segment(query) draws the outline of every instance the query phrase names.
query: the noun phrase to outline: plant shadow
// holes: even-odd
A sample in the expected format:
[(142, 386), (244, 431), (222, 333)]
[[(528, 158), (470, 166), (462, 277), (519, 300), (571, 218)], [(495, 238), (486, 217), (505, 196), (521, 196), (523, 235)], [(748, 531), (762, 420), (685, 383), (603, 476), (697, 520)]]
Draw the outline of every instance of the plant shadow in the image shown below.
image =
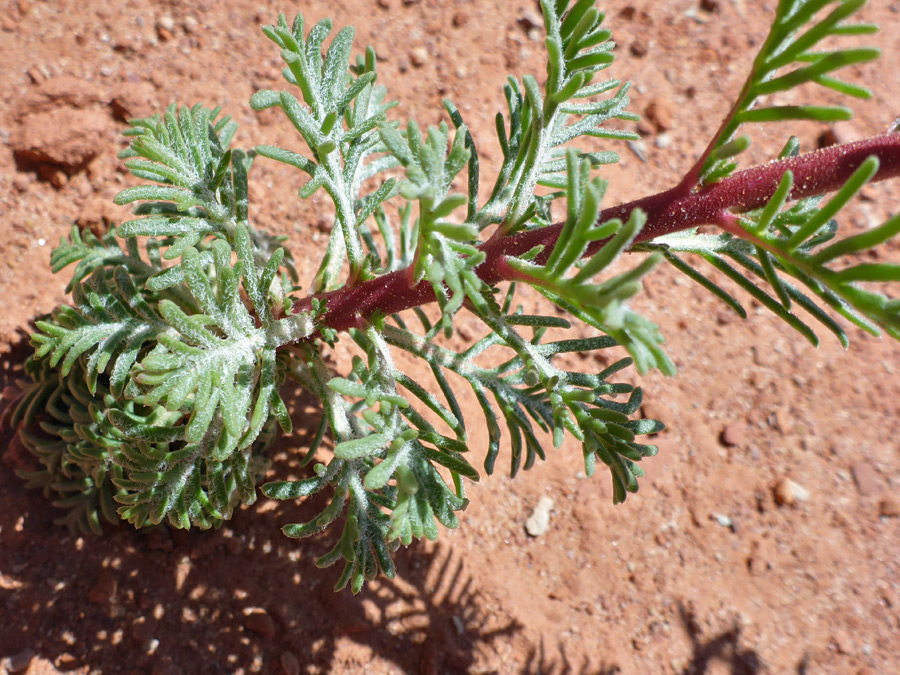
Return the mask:
[[(420, 542), (396, 554), (397, 578), (372, 581), (358, 596), (332, 590), (340, 569), (316, 569), (313, 559), (330, 548), (334, 537), (324, 535), (300, 542), (282, 536), (281, 525), (310, 517), (309, 506), (260, 499), (218, 530), (205, 532), (158, 529), (138, 532), (127, 526), (108, 528), (103, 537), (72, 534), (52, 522), (60, 513), (36, 491), (25, 490), (14, 470), (30, 459), (7, 428), (0, 432), (0, 650), (0, 657), (44, 659), (62, 670), (81, 669), (85, 672), (174, 674), (260, 672), (328, 673), (336, 663), (367, 663), (377, 657), (408, 673), (470, 672), (479, 660), (489, 659), (500, 639), (521, 639), (522, 625), (504, 614), (475, 583), (460, 557), (447, 546)], [(294, 421), (295, 433), (276, 442), (270, 452), (279, 476), (301, 477), (310, 471), (298, 463), (315, 432), (320, 414), (310, 396), (289, 388), (284, 393)], [(0, 360), (0, 392), (15, 383), (29, 350), (24, 336)]]
[(732, 675), (755, 675), (763, 671), (763, 665), (759, 656), (754, 650), (741, 647), (741, 625), (736, 621), (727, 629), (705, 641), (701, 639), (702, 631), (693, 610), (683, 604), (679, 604), (678, 611), (682, 625), (689, 638), (693, 653), (690, 663), (681, 671), (683, 675), (703, 675), (708, 672), (714, 664), (723, 664), (725, 669), (717, 668), (715, 672), (726, 672)]
[(587, 657), (583, 657), (577, 665), (572, 663), (568, 657), (565, 650), (561, 645), (557, 645), (558, 657), (548, 653), (541, 638), (537, 646), (532, 645), (527, 651), (527, 660), (522, 669), (518, 671), (520, 675), (616, 675), (622, 672), (618, 665), (593, 667)]
[[(26, 490), (14, 471), (28, 456), (7, 428), (0, 432), (0, 658), (33, 654), (62, 670), (159, 675), (218, 673), (330, 673), (337, 667), (363, 673), (376, 657), (405, 673), (515, 672), (524, 675), (615, 675), (621, 668), (571, 660), (561, 642), (546, 650), (543, 637), (528, 639), (523, 625), (505, 612), (487, 591), (478, 587), (461, 554), (445, 544), (419, 543), (396, 552), (397, 578), (371, 581), (359, 595), (332, 591), (339, 569), (316, 569), (313, 560), (331, 547), (335, 535), (326, 534), (301, 542), (283, 537), (280, 526), (309, 518), (315, 505), (262, 499), (216, 531), (155, 530), (138, 532), (127, 526), (108, 528), (105, 536), (78, 536), (52, 523), (59, 514), (38, 492)], [(733, 675), (753, 675), (763, 668), (755, 651), (741, 647), (741, 627), (736, 623), (716, 636), (705, 637), (691, 608), (679, 604), (678, 615), (691, 644), (692, 656), (681, 675), (702, 675), (722, 666)], [(295, 432), (276, 441), (270, 452), (274, 476), (299, 478), (310, 472), (300, 461), (317, 429), (320, 413), (316, 402), (300, 388), (288, 385), (283, 392), (294, 422)], [(25, 335), (0, 360), (0, 393), (13, 385), (29, 352)]]

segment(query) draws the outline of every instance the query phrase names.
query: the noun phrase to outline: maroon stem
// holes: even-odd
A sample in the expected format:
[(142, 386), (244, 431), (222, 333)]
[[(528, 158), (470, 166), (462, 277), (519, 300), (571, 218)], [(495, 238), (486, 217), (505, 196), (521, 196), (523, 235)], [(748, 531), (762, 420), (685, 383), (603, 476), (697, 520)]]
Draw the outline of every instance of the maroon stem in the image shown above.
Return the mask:
[[(794, 180), (791, 199), (796, 200), (837, 190), (869, 156), (877, 156), (881, 164), (872, 182), (900, 177), (900, 134), (893, 133), (835, 146), (741, 171), (715, 184), (687, 194), (681, 185), (662, 192), (602, 211), (598, 221), (604, 222), (617, 217), (625, 222), (633, 209), (641, 208), (647, 215), (646, 224), (636, 239), (636, 244), (701, 225), (721, 223), (724, 214), (745, 212), (762, 207), (771, 197), (785, 172), (792, 171)], [(326, 311), (319, 325), (339, 331), (362, 326), (375, 312), (388, 315), (435, 301), (433, 289), (426, 280), (410, 287), (408, 268), (386, 274), (358, 285), (304, 298), (294, 305), (293, 312), (309, 311), (314, 297), (326, 301)], [(510, 266), (503, 263), (505, 257), (521, 255), (538, 245), (546, 247), (534, 261), (539, 264), (546, 261), (562, 228), (562, 223), (489, 240), (479, 247), (488, 257), (475, 271), (481, 279), (490, 284), (509, 279)], [(594, 242), (584, 254), (589, 255), (602, 246), (604, 242)]]

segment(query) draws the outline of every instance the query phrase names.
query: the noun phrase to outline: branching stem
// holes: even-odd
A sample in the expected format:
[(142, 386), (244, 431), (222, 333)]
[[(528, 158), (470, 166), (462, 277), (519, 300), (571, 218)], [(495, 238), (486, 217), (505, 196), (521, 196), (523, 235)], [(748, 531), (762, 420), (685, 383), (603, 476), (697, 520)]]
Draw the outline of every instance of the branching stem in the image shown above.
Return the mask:
[[(748, 169), (698, 191), (686, 194), (680, 184), (668, 190), (602, 211), (600, 222), (616, 218), (625, 221), (634, 209), (641, 208), (647, 214), (647, 223), (636, 239), (635, 244), (705, 224), (722, 224), (722, 213), (742, 213), (762, 207), (772, 196), (785, 172), (791, 170), (794, 177), (791, 199), (795, 200), (838, 190), (868, 156), (877, 156), (880, 163), (872, 182), (900, 177), (900, 133), (891, 133), (851, 143), (838, 145)], [(384, 275), (361, 284), (302, 299), (294, 307), (294, 311), (310, 311), (314, 297), (326, 301), (326, 310), (318, 325), (340, 331), (363, 326), (373, 314), (388, 315), (435, 301), (434, 291), (426, 281), (409, 286), (409, 271), (405, 269)], [(488, 257), (477, 269), (478, 277), (491, 284), (510, 279), (515, 271), (504, 261), (505, 257), (520, 255), (541, 244), (545, 249), (534, 261), (541, 265), (550, 253), (563, 224), (549, 226), (489, 240), (480, 247)], [(585, 255), (592, 255), (604, 242), (596, 242), (586, 249)]]

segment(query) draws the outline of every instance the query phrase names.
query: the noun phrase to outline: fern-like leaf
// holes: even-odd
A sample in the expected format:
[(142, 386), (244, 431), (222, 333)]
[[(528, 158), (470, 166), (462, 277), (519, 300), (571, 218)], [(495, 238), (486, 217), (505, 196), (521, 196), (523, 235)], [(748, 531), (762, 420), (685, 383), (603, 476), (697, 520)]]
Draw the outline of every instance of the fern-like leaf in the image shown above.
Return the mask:
[(847, 20), (862, 9), (868, 0), (779, 0), (770, 32), (755, 59), (741, 93), (719, 131), (710, 143), (700, 160), (684, 181), (685, 186), (697, 178), (704, 184), (713, 183), (731, 174), (738, 165), (732, 158), (750, 146), (749, 137), (735, 138), (735, 133), (744, 123), (775, 122), (798, 119), (831, 122), (850, 119), (852, 112), (844, 106), (820, 105), (768, 105), (756, 107), (760, 99), (793, 89), (805, 83), (813, 83), (854, 98), (867, 99), (873, 94), (867, 88), (835, 78), (831, 74), (837, 70), (874, 60), (880, 55), (879, 50), (871, 47), (859, 47), (834, 50), (816, 50), (822, 42), (835, 37), (870, 34), (877, 31), (877, 26), (870, 23), (852, 23)]
[(336, 205), (336, 223), (327, 250), (314, 282), (315, 291), (335, 288), (344, 261), (349, 260), (352, 281), (371, 275), (362, 246), (366, 220), (382, 202), (395, 194), (395, 182), (389, 178), (379, 188), (355, 200), (347, 197), (359, 193), (362, 182), (397, 164), (390, 156), (366, 164), (364, 160), (370, 154), (381, 149), (376, 126), (394, 104), (384, 103), (385, 89), (375, 83), (375, 53), (370, 47), (354, 68), (348, 69), (347, 63), (354, 36), (353, 28), (347, 27), (338, 32), (322, 58), (322, 46), (332, 27), (331, 20), (319, 21), (306, 35), (303, 16), (299, 13), (290, 27), (282, 13), (275, 26), (264, 26), (264, 34), (281, 48), (281, 56), (286, 64), (283, 75), (289, 83), (299, 88), (302, 102), (288, 91), (261, 90), (252, 96), (251, 105), (256, 111), (279, 106), (306, 142), (312, 157), (274, 146), (261, 146), (256, 149), (257, 154), (294, 166), (307, 174), (310, 179), (299, 192), (306, 199), (323, 187)]
[(82, 354), (89, 354), (85, 367), (86, 384), (92, 392), (96, 389), (98, 376), (109, 368), (110, 385), (114, 394), (121, 395), (131, 368), (145, 344), (157, 338), (167, 327), (166, 322), (135, 286), (132, 277), (123, 265), (110, 270), (97, 266), (87, 282), (75, 282), (73, 288), (74, 307), (59, 306), (49, 318), (37, 322), (38, 333), (32, 336), (36, 359), (48, 357), (51, 367), (58, 367), (62, 376), (66, 376)]

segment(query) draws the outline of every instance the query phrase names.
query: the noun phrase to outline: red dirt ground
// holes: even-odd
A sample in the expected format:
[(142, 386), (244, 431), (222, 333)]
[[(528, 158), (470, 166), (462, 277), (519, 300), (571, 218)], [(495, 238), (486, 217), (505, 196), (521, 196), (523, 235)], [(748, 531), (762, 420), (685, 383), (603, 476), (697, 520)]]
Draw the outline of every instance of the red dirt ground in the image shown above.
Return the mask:
[[(568, 445), (515, 482), (499, 474), (473, 487), (460, 529), (398, 553), (398, 580), (373, 582), (358, 596), (330, 591), (337, 572), (312, 566), (328, 537), (299, 543), (281, 536), (279, 525), (302, 518), (304, 506), (260, 501), (217, 532), (138, 533), (123, 526), (101, 538), (75, 536), (51, 524), (56, 512), (14, 475), (17, 456), (4, 435), (0, 468), (0, 672), (169, 673), (879, 673), (900, 672), (900, 441), (900, 346), (854, 332), (847, 352), (826, 334), (818, 351), (752, 302), (748, 322), (733, 319), (720, 304), (666, 269), (653, 274), (638, 305), (660, 324), (681, 375), (645, 378), (645, 413), (669, 424), (638, 495), (613, 508), (606, 474), (584, 479), (578, 447)], [(102, 227), (127, 215), (109, 201), (129, 180), (116, 157), (124, 118), (157, 112), (170, 102), (219, 104), (242, 125), (235, 144), (296, 143), (289, 125), (275, 112), (253, 113), (246, 102), (257, 87), (280, 87), (278, 53), (256, 28), (298, 8), (266, 0), (209, 2), (20, 2), (0, 9), (0, 283), (7, 309), (0, 314), (0, 391), (13, 382), (25, 356), (30, 321), (64, 300), (64, 281), (48, 270), (49, 248), (77, 222)], [(669, 187), (692, 162), (736, 94), (776, 2), (608, 0), (608, 21), (620, 46), (614, 76), (635, 81), (631, 108), (653, 118), (642, 125), (647, 163), (622, 146), (622, 165), (608, 171), (610, 204)], [(356, 24), (358, 45), (373, 44), (381, 58), (381, 80), (401, 105), (392, 115), (430, 125), (440, 120), (442, 96), (456, 101), (484, 153), (483, 175), (500, 162), (492, 131), (505, 74), (543, 73), (542, 46), (528, 31), (536, 6), (524, 0), (493, 3), (429, 0), (308, 0), (301, 7), (311, 21), (330, 14), (338, 25)], [(296, 173), (261, 160), (252, 173), (251, 209), (256, 226), (286, 234), (301, 269), (315, 269), (330, 217), (324, 200), (299, 203)], [(833, 131), (841, 139), (880, 133), (900, 112), (900, 1), (874, 2), (864, 16), (883, 25), (872, 41), (886, 52), (881, 61), (853, 73), (877, 91), (872, 101), (856, 105), (857, 119)], [(311, 400), (299, 393), (290, 397), (297, 432), (276, 445), (275, 464), (288, 474), (319, 419)], [(849, 232), (869, 227), (898, 209), (897, 184), (873, 185), (843, 221)], [(794, 132), (808, 150), (826, 128), (811, 124), (759, 131), (752, 156), (764, 161)], [(527, 536), (522, 525), (545, 494), (554, 500), (549, 530), (538, 539)], [(807, 501), (777, 506), (773, 488), (787, 476), (809, 492)], [(896, 244), (881, 255), (897, 259)]]

